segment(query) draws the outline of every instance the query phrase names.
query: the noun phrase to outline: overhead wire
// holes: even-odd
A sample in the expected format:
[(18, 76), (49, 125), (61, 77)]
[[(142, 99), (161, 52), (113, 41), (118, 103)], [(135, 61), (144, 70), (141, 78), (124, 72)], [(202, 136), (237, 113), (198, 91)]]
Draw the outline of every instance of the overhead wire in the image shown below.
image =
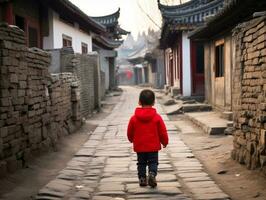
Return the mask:
[(139, 8), (148, 18), (152, 23), (160, 29), (162, 28), (153, 20), (151, 16), (147, 13), (146, 12), (141, 6), (138, 0), (137, 0), (137, 4)]

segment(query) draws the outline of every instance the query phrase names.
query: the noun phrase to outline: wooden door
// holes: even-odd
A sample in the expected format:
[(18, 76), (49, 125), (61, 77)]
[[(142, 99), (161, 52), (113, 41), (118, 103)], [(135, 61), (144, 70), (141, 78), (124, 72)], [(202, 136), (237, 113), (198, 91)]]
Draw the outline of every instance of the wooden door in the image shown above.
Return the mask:
[(201, 43), (197, 43), (191, 42), (191, 69), (192, 87), (192, 95), (204, 95), (205, 88), (204, 83), (204, 45)]

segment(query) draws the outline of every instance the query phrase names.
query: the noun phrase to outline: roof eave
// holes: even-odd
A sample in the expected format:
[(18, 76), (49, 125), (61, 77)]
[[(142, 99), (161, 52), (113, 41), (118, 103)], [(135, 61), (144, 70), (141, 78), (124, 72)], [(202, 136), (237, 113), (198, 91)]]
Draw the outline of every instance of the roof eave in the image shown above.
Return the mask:
[(65, 16), (68, 15), (72, 17), (75, 17), (78, 22), (82, 24), (86, 29), (86, 26), (91, 29), (90, 31), (97, 33), (101, 33), (106, 32), (106, 28), (102, 25), (87, 15), (82, 11), (75, 5), (68, 0), (41, 0), (43, 1), (39, 1), (44, 4), (48, 7), (50, 7), (58, 13)]
[(194, 40), (207, 40), (207, 39), (215, 36), (216, 35), (221, 34), (221, 32), (228, 32), (232, 30), (237, 24), (242, 22), (251, 18), (253, 13), (260, 10), (265, 10), (266, 6), (266, 4), (265, 0), (258, 0), (254, 5), (254, 0), (234, 0), (229, 4), (224, 9), (223, 8), (219, 14), (208, 21), (205, 26), (197, 29), (190, 34), (189, 37), (190, 38)]

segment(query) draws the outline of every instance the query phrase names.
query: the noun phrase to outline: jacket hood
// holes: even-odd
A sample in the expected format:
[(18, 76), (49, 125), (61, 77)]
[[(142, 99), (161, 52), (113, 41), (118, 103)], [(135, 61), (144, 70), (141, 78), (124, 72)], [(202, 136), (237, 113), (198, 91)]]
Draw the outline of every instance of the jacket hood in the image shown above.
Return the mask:
[(157, 112), (155, 111), (157, 110), (151, 107), (147, 108), (136, 108), (135, 113), (136, 118), (140, 120), (140, 121), (147, 122), (151, 121), (153, 119)]

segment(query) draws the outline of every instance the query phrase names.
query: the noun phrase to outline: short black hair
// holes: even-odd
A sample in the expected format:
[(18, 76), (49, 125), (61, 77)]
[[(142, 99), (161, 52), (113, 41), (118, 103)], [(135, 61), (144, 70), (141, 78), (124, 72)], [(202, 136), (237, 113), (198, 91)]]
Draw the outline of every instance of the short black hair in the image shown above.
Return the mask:
[(152, 106), (154, 104), (155, 100), (155, 95), (153, 91), (148, 89), (144, 89), (146, 90), (142, 90), (139, 96), (139, 101), (142, 106)]

